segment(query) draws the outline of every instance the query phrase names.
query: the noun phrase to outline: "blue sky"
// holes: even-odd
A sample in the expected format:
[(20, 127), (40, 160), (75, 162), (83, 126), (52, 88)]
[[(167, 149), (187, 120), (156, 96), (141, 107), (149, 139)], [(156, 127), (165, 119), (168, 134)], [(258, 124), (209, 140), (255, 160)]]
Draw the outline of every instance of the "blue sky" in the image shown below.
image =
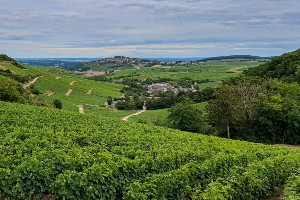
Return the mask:
[(137, 57), (202, 57), (237, 54), (248, 54), (266, 56), (271, 56), (298, 49), (300, 45), (300, 1), (296, 0), (141, 0), (137, 1), (129, 0), (110, 0), (106, 1), (98, 0), (0, 0), (0, 52), (13, 57), (106, 57), (118, 55)]

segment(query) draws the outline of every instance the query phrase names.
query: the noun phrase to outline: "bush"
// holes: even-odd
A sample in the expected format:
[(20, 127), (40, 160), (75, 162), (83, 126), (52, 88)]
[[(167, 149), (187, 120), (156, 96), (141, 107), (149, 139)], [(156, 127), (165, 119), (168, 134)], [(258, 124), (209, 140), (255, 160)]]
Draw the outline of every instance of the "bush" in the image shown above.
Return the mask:
[(56, 107), (54, 108), (61, 109), (62, 109), (62, 103), (59, 99), (55, 99), (54, 101), (53, 99), (53, 105)]

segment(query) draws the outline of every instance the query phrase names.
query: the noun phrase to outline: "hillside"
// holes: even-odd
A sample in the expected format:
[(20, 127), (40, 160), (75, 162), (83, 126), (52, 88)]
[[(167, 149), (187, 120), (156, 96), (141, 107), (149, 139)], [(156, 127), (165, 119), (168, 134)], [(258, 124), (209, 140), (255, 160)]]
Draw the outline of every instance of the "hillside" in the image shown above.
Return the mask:
[(116, 57), (102, 59), (84, 64), (74, 67), (70, 68), (70, 70), (85, 71), (91, 70), (94, 71), (103, 71), (116, 70), (124, 68), (138, 68), (151, 66), (164, 63), (159, 61), (153, 60), (126, 57), (122, 56), (114, 56)]
[(24, 68), (22, 65), (15, 60), (8, 56), (4, 54), (0, 54), (0, 62), (3, 62), (10, 63), (15, 66), (19, 68)]
[(289, 82), (298, 81), (296, 82), (300, 83), (300, 49), (297, 50), (289, 53), (286, 53), (281, 56), (275, 58), (270, 61), (263, 64), (255, 68), (250, 69), (245, 71), (244, 73), (249, 76), (259, 76), (265, 78), (275, 78), (282, 79)]
[(36, 105), (45, 106), (50, 106), (38, 96), (38, 92), (34, 86), (32, 85), (39, 75), (28, 71), (27, 67), (18, 63), (13, 59), (1, 53), (0, 58), (0, 83), (1, 81), (0, 90), (0, 100), (5, 101), (24, 103), (32, 104)]
[(275, 187), (285, 182), (290, 175), (300, 167), (300, 152), (283, 147), (257, 144), (223, 139), (184, 132), (169, 129), (143, 125), (87, 115), (82, 115), (70, 112), (24, 105), (0, 102), (0, 157), (0, 197), (6, 199), (39, 199), (43, 198), (54, 199), (250, 199), (258, 199), (270, 195)]
[(272, 58), (270, 57), (264, 57), (248, 55), (232, 55), (228, 56), (225, 56), (211, 57), (196, 61), (199, 62), (217, 62), (215, 61), (221, 62), (238, 61), (264, 61), (269, 60)]
[[(121, 117), (134, 112), (135, 111), (119, 111), (112, 109), (105, 109), (105, 103), (108, 96), (115, 97), (119, 97), (123, 95), (119, 90), (124, 86), (120, 84), (100, 82), (86, 79), (75, 75), (63, 69), (39, 67), (32, 67), (21, 65), (21, 68), (17, 67), (12, 63), (14, 61), (0, 61), (0, 78), (3, 83), (1, 88), (0, 86), (0, 98), (1, 96), (1, 92), (7, 96), (2, 98), (2, 100), (19, 102), (24, 103), (32, 102), (32, 104), (42, 105), (46, 104), (50, 107), (55, 99), (59, 99), (62, 103), (62, 109), (77, 112), (81, 110), (82, 113), (94, 113), (103, 116)], [(4, 79), (10, 87), (4, 87)], [(31, 83), (31, 85), (26, 88), (26, 84)], [(37, 99), (43, 100), (43, 102), (35, 100)]]

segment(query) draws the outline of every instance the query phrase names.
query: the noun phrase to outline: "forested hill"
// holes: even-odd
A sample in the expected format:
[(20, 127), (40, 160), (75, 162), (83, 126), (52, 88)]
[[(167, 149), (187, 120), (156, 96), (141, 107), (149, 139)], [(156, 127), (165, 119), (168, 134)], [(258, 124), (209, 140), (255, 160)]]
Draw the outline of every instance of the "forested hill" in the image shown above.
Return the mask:
[(264, 57), (248, 55), (231, 55), (229, 56), (225, 56), (211, 57), (200, 60), (197, 62), (201, 62), (218, 61), (262, 61), (269, 60), (272, 58), (270, 57)]
[(299, 84), (300, 80), (300, 49), (297, 50), (289, 53), (286, 53), (281, 56), (275, 58), (270, 61), (263, 64), (257, 67), (244, 71), (245, 74), (249, 76), (257, 76), (265, 78), (275, 78), (282, 79), (286, 81), (291, 82), (297, 81)]

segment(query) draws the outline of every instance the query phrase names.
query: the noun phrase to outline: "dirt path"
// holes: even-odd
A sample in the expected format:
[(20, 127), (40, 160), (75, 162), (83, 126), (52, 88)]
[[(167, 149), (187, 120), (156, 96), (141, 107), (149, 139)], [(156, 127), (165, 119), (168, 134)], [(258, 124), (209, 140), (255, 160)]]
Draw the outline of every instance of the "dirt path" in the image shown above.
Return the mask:
[(146, 101), (144, 101), (143, 109), (138, 111), (137, 112), (123, 117), (122, 120), (124, 121), (128, 121), (129, 118), (133, 116), (136, 116), (141, 114), (147, 110), (146, 105)]
[(65, 96), (70, 96), (71, 92), (72, 94), (72, 89), (70, 89), (66, 92)]
[(70, 86), (75, 85), (73, 84), (77, 81), (73, 81), (69, 84)]
[(84, 108), (83, 105), (77, 105), (78, 110), (80, 114), (85, 114)]
[(41, 78), (39, 77), (37, 77), (35, 78), (31, 81), (23, 85), (24, 90), (25, 89), (29, 87), (33, 84), (39, 79), (37, 78)]
[(92, 94), (92, 90), (89, 90), (87, 93), (87, 95), (91, 95)]
[(128, 120), (130, 117), (139, 115), (146, 111), (145, 108), (144, 110), (140, 110), (135, 113), (128, 115), (122, 118), (123, 121), (128, 121)]

